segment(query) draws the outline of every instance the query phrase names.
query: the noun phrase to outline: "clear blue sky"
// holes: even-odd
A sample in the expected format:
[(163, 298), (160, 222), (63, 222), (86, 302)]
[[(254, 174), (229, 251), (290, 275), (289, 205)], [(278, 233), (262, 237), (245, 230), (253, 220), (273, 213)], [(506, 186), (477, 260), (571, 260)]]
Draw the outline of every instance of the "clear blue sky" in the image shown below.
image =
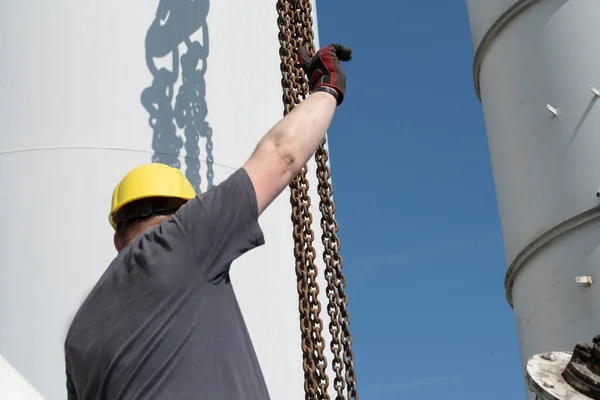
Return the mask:
[(472, 72), (473, 51), (464, 0), (372, 1), (367, 8), (365, 1), (318, 1), (318, 13), (321, 45), (338, 41), (353, 48), (354, 60), (346, 66), (348, 78), (347, 98), (338, 111), (329, 133), (333, 179), (349, 298), (359, 394), (361, 399), (468, 400), (485, 396), (487, 400), (525, 398), (514, 317), (505, 297), (503, 284), (506, 265), (482, 109), (473, 89)]

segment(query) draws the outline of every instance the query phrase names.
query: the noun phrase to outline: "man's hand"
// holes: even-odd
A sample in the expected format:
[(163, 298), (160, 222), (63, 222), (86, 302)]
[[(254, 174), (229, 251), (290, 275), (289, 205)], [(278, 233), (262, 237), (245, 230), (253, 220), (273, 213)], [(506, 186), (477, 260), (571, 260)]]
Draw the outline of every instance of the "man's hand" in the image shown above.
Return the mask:
[(352, 57), (352, 53), (351, 49), (340, 44), (331, 44), (319, 50), (311, 59), (305, 47), (300, 47), (298, 53), (299, 63), (308, 76), (309, 82), (309, 87), (312, 92), (322, 90), (327, 91), (327, 87), (337, 90), (337, 104), (340, 105), (343, 101), (346, 88), (346, 77), (340, 62), (350, 61)]

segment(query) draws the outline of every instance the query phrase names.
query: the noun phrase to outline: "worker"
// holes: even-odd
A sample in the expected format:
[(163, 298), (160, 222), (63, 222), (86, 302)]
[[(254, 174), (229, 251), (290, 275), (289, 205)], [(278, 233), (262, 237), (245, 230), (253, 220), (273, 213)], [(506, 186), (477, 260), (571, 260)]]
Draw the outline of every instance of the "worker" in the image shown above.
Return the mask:
[(69, 400), (175, 400), (204, 399), (208, 400), (269, 399), (267, 387), (230, 281), (229, 269), (232, 262), (246, 252), (265, 243), (258, 217), (297, 175), (323, 140), (337, 107), (344, 101), (346, 78), (340, 62), (351, 60), (351, 49), (335, 43), (322, 48), (311, 59), (303, 47), (299, 52), (299, 60), (309, 79), (310, 96), (276, 124), (265, 134), (246, 163), (221, 183), (198, 196), (180, 170), (156, 163), (142, 165), (130, 171), (114, 189), (109, 220), (115, 230), (114, 244), (118, 253), (80, 307), (72, 322), (65, 341), (66, 379)]

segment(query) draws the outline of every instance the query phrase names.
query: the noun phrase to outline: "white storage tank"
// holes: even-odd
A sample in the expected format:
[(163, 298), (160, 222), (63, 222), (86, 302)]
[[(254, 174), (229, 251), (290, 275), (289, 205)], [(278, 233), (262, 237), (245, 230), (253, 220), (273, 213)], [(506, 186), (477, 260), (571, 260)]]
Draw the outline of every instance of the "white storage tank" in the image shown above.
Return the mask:
[(34, 387), (16, 370), (8, 362), (5, 358), (0, 355), (0, 398), (4, 399), (21, 400), (45, 400)]
[(532, 355), (548, 351), (571, 350), (577, 341), (588, 341), (600, 332), (600, 293), (598, 283), (589, 284), (589, 279), (600, 280), (600, 213), (597, 192), (600, 182), (600, 104), (596, 104), (600, 91), (600, 54), (598, 50), (600, 2), (595, 0), (466, 0), (475, 50), (474, 75), (476, 91), (482, 102), (486, 125), (508, 268), (505, 285), (508, 300), (514, 310), (523, 366)]
[[(115, 255), (112, 240), (113, 231), (107, 220), (113, 187), (132, 167), (152, 161), (179, 166), (200, 191), (225, 179), (249, 157), (262, 135), (281, 118), (283, 113), (276, 2), (250, 0), (231, 2), (200, 0), (157, 0), (144, 2), (60, 0), (9, 0), (0, 2), (0, 215), (3, 227), (0, 237), (0, 353), (48, 400), (66, 398), (63, 348), (65, 333), (78, 306)], [(260, 218), (267, 244), (234, 262), (232, 280), (273, 399), (304, 399), (300, 332), (289, 193), (285, 191)], [(322, 254), (314, 164), (310, 163), (316, 254)], [(328, 317), (323, 306), (324, 334), (327, 339)], [(321, 301), (327, 304), (323, 289)]]

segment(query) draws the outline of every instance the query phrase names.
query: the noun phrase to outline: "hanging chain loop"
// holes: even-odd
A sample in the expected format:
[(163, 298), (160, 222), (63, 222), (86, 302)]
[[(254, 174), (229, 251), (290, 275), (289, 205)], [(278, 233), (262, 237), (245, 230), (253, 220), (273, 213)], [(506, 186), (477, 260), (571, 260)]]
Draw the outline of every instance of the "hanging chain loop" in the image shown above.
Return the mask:
[[(327, 361), (323, 351), (326, 344), (322, 334), (323, 324), (320, 315), (322, 307), (318, 298), (320, 291), (317, 281), (318, 269), (315, 261), (314, 234), (312, 227), (313, 218), (310, 211), (311, 201), (308, 191), (307, 166), (290, 182), (294, 247), (295, 256), (302, 345), (305, 396), (305, 400), (329, 400), (328, 388)], [(349, 327), (350, 319), (347, 309), (348, 300), (345, 291), (345, 278), (342, 272), (343, 262), (339, 252), (341, 246), (337, 234), (339, 227), (334, 215), (335, 209), (325, 138), (318, 148), (315, 155), (318, 182), (317, 191), (320, 198), (319, 207), (321, 214), (322, 241), (324, 248), (325, 276), (327, 283), (326, 293), (328, 298), (327, 311), (330, 317), (329, 330), (332, 338), (330, 347), (333, 357), (332, 366), (335, 376), (333, 382), (336, 393), (336, 400), (357, 399), (352, 339)], [(305, 73), (298, 64), (295, 56), (299, 46), (306, 46), (310, 56), (315, 54), (311, 0), (277, 0), (278, 19), (284, 112), (285, 116), (310, 94)]]

